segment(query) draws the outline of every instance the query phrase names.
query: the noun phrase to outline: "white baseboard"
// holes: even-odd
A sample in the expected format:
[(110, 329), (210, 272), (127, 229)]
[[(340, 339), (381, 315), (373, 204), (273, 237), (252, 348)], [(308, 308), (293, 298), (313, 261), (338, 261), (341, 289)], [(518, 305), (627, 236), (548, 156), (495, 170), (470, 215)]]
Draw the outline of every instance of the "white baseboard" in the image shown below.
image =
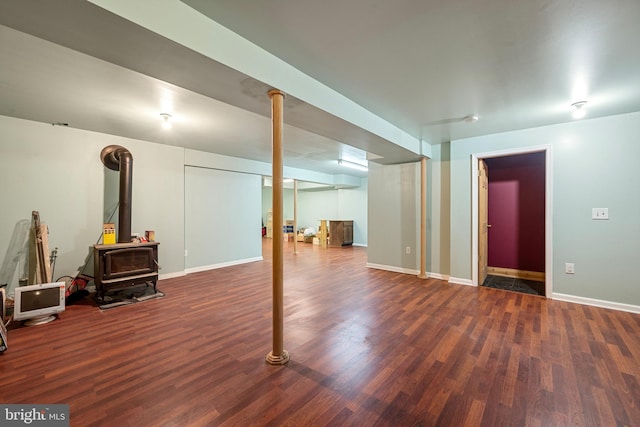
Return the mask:
[(416, 270), (403, 268), (394, 266), (384, 265), (372, 263), (368, 263), (367, 262), (366, 267), (376, 269), (388, 271), (405, 274), (418, 275), (420, 271)]
[(562, 301), (593, 306), (640, 314), (640, 306), (609, 301), (576, 296), (559, 293), (552, 293), (552, 299)]
[[(405, 274), (416, 275), (416, 276), (420, 274), (420, 270), (402, 268), (400, 267), (371, 263), (367, 263), (366, 266), (370, 268), (378, 269), (388, 271)], [(428, 278), (432, 278), (446, 281), (450, 281), (449, 276), (436, 273), (427, 272)], [(466, 283), (459, 283), (462, 284), (468, 284)], [(464, 280), (463, 278), (458, 280)]]
[(463, 285), (470, 286), (474, 286), (473, 283), (473, 281), (469, 279), (464, 279), (460, 278), (450, 277), (448, 281), (450, 282), (448, 283)]
[(352, 246), (362, 247), (366, 247), (365, 248), (369, 246), (367, 244), (357, 243), (353, 243)]
[(164, 274), (160, 274), (158, 278), (158, 280), (162, 280), (169, 279), (173, 278), (186, 276), (186, 271), (179, 271), (177, 272), (170, 273)]
[(450, 276), (448, 275), (443, 275), (443, 274), (427, 272), (428, 277), (445, 281), (449, 281), (450, 280)]
[(258, 257), (250, 258), (245, 259), (209, 265), (190, 268), (185, 269), (185, 273), (188, 274), (205, 271), (237, 265), (253, 262), (260, 261), (264, 260), (262, 256)]

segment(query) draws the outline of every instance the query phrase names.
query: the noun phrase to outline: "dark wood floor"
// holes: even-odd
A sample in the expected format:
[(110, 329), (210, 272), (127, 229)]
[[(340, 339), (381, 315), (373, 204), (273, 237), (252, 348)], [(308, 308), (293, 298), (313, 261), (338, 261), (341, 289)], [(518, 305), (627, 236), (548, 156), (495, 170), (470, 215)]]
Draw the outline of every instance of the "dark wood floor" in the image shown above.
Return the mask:
[(430, 426), (640, 426), (640, 315), (554, 301), (535, 296), (484, 288), (475, 288), (366, 268), (366, 249), (354, 247), (324, 249), (308, 244), (300, 244), (301, 254), (293, 257), (289, 244), (285, 244), (285, 347), (292, 357), (288, 366), (269, 366), (263, 359), (271, 349), (271, 287), (269, 253), (265, 253), (266, 260), (162, 281), (158, 285), (167, 297), (101, 312), (89, 298), (67, 308), (60, 319), (47, 325), (15, 328), (9, 331), (9, 350), (0, 356), (0, 403), (69, 403), (72, 426)]

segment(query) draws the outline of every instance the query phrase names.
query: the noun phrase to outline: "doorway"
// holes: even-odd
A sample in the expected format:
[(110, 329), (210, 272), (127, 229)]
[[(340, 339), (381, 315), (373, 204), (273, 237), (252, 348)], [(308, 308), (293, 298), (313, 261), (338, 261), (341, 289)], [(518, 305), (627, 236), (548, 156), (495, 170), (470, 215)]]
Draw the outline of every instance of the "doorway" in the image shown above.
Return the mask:
[(534, 294), (550, 297), (552, 292), (551, 273), (551, 157), (550, 146), (540, 146), (535, 148), (476, 154), (472, 156), (473, 184), (472, 188), (473, 248), (473, 284)]

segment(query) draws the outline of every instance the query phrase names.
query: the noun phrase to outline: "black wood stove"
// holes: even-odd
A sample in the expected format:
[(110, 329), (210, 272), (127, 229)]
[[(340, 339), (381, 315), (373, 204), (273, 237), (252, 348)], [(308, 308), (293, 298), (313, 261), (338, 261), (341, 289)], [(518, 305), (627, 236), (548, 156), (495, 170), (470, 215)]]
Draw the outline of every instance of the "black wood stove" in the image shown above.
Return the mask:
[(143, 284), (152, 285), (155, 293), (158, 277), (158, 242), (147, 242), (143, 243), (120, 243), (94, 246), (94, 253), (95, 283), (98, 299), (102, 300), (108, 291), (120, 290)]
[(152, 285), (155, 293), (158, 276), (158, 242), (149, 242), (137, 243), (131, 242), (131, 204), (133, 160), (131, 153), (125, 148), (117, 145), (111, 145), (104, 148), (101, 153), (101, 159), (104, 165), (110, 169), (119, 171), (119, 229), (117, 233), (118, 238), (115, 244), (100, 244), (94, 245), (94, 277), (97, 295), (100, 300), (104, 299), (105, 293), (114, 290), (119, 290), (143, 284)]

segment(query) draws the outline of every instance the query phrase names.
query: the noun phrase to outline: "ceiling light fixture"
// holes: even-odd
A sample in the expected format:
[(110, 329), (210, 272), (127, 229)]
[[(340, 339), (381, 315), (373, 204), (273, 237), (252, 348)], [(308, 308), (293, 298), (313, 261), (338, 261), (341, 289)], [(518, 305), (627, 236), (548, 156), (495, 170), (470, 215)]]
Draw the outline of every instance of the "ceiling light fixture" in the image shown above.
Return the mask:
[(586, 114), (587, 112), (585, 106), (587, 103), (587, 101), (580, 101), (572, 104), (571, 105), (571, 106), (573, 110), (572, 115), (574, 119), (579, 119), (583, 118)]
[(468, 115), (464, 117), (463, 120), (468, 123), (472, 123), (478, 121), (479, 119), (479, 117), (475, 115)]
[(367, 165), (362, 164), (345, 160), (339, 158), (338, 163), (339, 165), (353, 169), (363, 171), (368, 171), (368, 169)]
[(160, 113), (160, 115), (162, 118), (163, 119), (162, 126), (165, 129), (169, 129), (172, 127), (171, 120), (172, 117), (171, 114), (165, 113)]

